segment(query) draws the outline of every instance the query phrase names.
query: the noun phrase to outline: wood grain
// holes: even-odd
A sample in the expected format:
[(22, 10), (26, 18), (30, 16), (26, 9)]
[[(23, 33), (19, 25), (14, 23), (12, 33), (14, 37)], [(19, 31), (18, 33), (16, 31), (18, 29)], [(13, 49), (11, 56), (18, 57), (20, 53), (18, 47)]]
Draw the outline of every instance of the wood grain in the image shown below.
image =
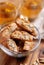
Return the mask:
[[(38, 56), (40, 49), (44, 48), (44, 41), (42, 41), (38, 49), (34, 52), (32, 61), (30, 65), (32, 65), (38, 58)], [(39, 65), (41, 65), (40, 62)]]
[(5, 65), (5, 64), (7, 61), (9, 57), (10, 56), (7, 56), (0, 48), (0, 65)]

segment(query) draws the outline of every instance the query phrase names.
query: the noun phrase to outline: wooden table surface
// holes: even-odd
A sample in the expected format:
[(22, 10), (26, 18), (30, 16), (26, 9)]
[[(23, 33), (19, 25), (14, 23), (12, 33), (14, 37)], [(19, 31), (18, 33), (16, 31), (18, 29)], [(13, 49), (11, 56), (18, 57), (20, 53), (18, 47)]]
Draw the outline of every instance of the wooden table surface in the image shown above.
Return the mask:
[[(39, 51), (41, 48), (44, 48), (44, 40), (42, 41), (39, 47), (35, 52), (32, 53), (28, 56), (26, 58), (22, 58), (22, 59), (21, 58), (14, 58), (7, 55), (0, 49), (0, 65), (32, 65), (32, 63), (34, 63), (38, 57)], [(42, 64), (39, 64), (39, 65), (42, 65)], [(43, 65), (44, 65), (44, 64)]]

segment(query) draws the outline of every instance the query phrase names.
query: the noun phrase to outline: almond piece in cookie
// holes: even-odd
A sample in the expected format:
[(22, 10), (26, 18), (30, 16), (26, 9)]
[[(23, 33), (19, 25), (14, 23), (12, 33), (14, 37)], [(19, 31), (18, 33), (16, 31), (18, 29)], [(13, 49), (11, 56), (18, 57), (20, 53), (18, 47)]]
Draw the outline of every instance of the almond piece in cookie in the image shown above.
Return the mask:
[(23, 39), (23, 35), (22, 35), (21, 31), (15, 31), (11, 34), (11, 38), (14, 39), (22, 40)]
[(15, 42), (16, 41), (11, 40), (13, 39), (8, 39), (8, 44), (7, 45), (10, 50), (18, 52), (18, 48)]
[(26, 22), (25, 20), (18, 18), (16, 21), (17, 25), (18, 25), (22, 28), (27, 31), (34, 36), (38, 35), (37, 34), (37, 32), (34, 26), (34, 25), (29, 22)]
[(0, 34), (3, 36), (1, 37), (10, 38), (10, 35), (11, 33), (7, 27), (6, 29), (4, 29)]
[(24, 45), (23, 50), (30, 51), (34, 46), (34, 42), (32, 41), (33, 42), (27, 41), (25, 41)]
[(18, 27), (16, 23), (13, 22), (7, 25), (3, 28), (2, 27), (1, 33), (3, 37), (9, 38), (11, 33), (15, 30), (19, 28)]
[(13, 39), (16, 39), (25, 41), (26, 40), (30, 41), (33, 40), (33, 36), (28, 33), (29, 32), (23, 31), (14, 31), (11, 35), (12, 40)]
[(12, 32), (18, 28), (17, 24), (14, 22), (10, 23), (8, 26), (10, 31)]

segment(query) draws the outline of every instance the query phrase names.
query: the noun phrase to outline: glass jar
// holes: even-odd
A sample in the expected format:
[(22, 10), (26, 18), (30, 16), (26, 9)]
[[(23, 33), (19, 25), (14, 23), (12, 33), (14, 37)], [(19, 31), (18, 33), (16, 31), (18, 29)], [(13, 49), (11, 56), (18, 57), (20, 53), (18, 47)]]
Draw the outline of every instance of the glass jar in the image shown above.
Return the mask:
[(16, 18), (18, 13), (16, 12), (18, 12), (17, 9), (18, 9), (20, 4), (19, 3), (20, 0), (17, 1), (17, 0), (16, 1), (12, 0), (1, 0), (3, 1), (0, 0), (0, 25), (11, 22), (12, 21), (16, 19), (14, 18)]
[(33, 20), (34, 19), (37, 17), (40, 12), (42, 8), (42, 0), (23, 0), (23, 3), (20, 9), (20, 14), (24, 15), (22, 16), (27, 16), (28, 18)]

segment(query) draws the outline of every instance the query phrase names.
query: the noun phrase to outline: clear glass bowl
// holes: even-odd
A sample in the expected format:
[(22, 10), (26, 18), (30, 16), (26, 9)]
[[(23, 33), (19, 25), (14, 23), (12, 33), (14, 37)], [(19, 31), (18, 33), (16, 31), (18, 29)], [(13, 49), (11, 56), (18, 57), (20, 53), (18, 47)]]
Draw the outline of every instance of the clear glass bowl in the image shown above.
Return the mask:
[[(34, 50), (35, 51), (39, 46), (41, 39), (39, 31), (35, 26), (35, 28), (37, 32), (37, 37), (34, 37), (35, 41), (35, 46), (33, 47), (34, 48), (29, 51), (23, 52), (14, 52), (5, 47), (4, 45), (0, 44), (0, 48), (8, 55), (14, 57), (24, 57), (30, 54), (31, 52), (32, 54)], [(1, 33), (1, 29), (0, 31)]]

